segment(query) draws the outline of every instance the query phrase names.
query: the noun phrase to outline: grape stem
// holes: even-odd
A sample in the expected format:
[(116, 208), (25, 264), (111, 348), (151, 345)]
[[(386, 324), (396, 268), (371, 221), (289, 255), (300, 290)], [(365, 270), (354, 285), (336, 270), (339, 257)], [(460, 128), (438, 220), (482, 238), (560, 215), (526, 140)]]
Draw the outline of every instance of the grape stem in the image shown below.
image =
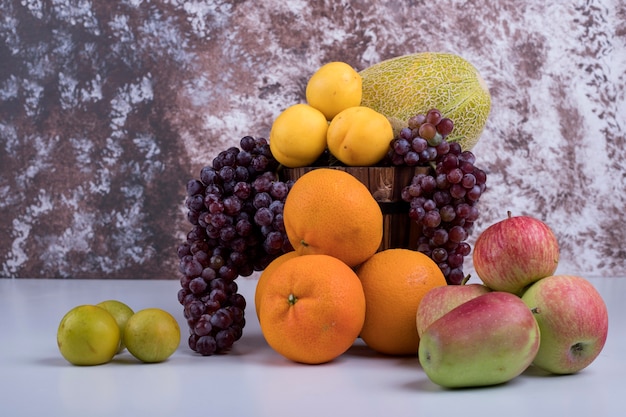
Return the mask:
[(459, 136), (449, 137), (451, 136), (446, 136), (446, 138), (445, 138), (448, 143), (457, 142), (458, 142), (465, 138), (464, 136), (460, 135)]
[(461, 281), (460, 285), (464, 285), (468, 282), (471, 277), (471, 274), (469, 274), (465, 276), (465, 278)]

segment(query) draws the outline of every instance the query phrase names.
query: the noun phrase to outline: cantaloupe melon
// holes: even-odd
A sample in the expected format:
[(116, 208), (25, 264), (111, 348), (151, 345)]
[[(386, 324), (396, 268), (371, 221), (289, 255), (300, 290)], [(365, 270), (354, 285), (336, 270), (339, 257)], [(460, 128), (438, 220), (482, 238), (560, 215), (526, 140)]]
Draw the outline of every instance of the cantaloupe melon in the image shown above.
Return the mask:
[(491, 97), (487, 86), (480, 74), (472, 64), (460, 56), (451, 53), (423, 52), (396, 57), (383, 61), (361, 71), (363, 93), (361, 105), (369, 107), (387, 116), (397, 132), (406, 125), (409, 118), (419, 113), (425, 113), (432, 108), (438, 108), (444, 117), (448, 117), (454, 121), (454, 129), (450, 137), (456, 137), (464, 150), (469, 150), (477, 143), (486, 123), (491, 107)]

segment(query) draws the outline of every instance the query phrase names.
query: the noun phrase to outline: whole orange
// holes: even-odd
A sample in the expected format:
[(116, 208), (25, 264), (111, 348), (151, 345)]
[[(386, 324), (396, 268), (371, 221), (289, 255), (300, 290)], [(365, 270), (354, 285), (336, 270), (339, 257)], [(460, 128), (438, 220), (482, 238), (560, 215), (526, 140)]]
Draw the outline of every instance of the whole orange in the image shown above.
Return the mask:
[(349, 173), (337, 169), (327, 168), (317, 168), (306, 173), (296, 180), (285, 201), (283, 212), (286, 234), (293, 248), (300, 254), (325, 254), (338, 258), (349, 266), (353, 267), (365, 261), (377, 251), (381, 243), (383, 232), (383, 217), (380, 207), (366, 186)]
[(360, 280), (352, 269), (336, 258), (326, 255), (305, 255), (295, 257), (278, 266), (268, 278), (260, 305), (260, 326), (267, 343), (277, 352), (292, 361), (309, 364), (319, 364), (333, 360), (350, 348), (358, 336), (365, 318), (365, 298)]
[(376, 352), (392, 355), (415, 355), (418, 349), (419, 339), (415, 319), (418, 307), (425, 294), (432, 288), (447, 285), (445, 278), (437, 264), (428, 256), (420, 252), (407, 249), (389, 249), (376, 253), (359, 267), (356, 272), (361, 281), (366, 299), (366, 312), (364, 325), (360, 335), (363, 341)]
[(268, 278), (274, 271), (277, 267), (281, 265), (286, 261), (294, 257), (299, 256), (297, 252), (291, 251), (279, 256), (272, 261), (263, 271), (259, 277), (257, 283), (255, 291), (255, 306), (257, 317), (259, 319), (260, 305), (262, 296), (264, 293), (267, 286)]

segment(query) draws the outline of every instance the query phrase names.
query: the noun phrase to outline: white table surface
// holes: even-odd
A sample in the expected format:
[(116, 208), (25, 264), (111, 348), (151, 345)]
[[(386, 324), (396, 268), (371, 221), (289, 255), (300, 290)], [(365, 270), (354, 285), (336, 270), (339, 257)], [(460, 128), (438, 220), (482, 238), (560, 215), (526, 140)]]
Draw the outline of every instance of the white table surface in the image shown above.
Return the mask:
[[(228, 355), (201, 357), (192, 352), (186, 344), (187, 327), (176, 297), (179, 286), (178, 281), (0, 279), (0, 416), (192, 416), (361, 416), (492, 416), (626, 416), (626, 301), (626, 278), (598, 278), (590, 280), (602, 294), (609, 308), (609, 337), (602, 353), (589, 367), (577, 374), (566, 376), (549, 376), (532, 368), (505, 385), (476, 389), (446, 390), (430, 382), (420, 367), (416, 357), (384, 357), (374, 353), (358, 341), (348, 352), (331, 363), (314, 366), (291, 363), (270, 349), (262, 337), (254, 311), (253, 297), (256, 279), (239, 278), (240, 292), (248, 299), (247, 322), (243, 336)], [(56, 345), (56, 331), (62, 316), (75, 305), (95, 303), (112, 298), (125, 302), (136, 310), (149, 307), (163, 308), (175, 316), (181, 326), (183, 339), (177, 352), (167, 361), (159, 364), (140, 364), (126, 351), (107, 364), (93, 367), (77, 367), (69, 364), (61, 357)]]

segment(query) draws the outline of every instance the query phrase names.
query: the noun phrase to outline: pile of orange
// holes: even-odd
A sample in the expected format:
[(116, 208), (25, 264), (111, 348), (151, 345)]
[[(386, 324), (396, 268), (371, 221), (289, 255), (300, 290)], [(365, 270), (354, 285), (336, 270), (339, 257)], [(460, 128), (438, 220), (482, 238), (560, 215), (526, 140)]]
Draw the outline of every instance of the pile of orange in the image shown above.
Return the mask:
[(262, 294), (259, 309), (259, 319), (265, 339), (272, 348), (287, 358), (297, 362), (312, 364), (327, 362), (347, 351), (361, 331), (365, 317), (365, 297), (359, 279), (351, 268), (336, 258), (326, 255), (305, 255), (292, 258), (279, 265), (270, 276)]
[(393, 355), (417, 354), (418, 338), (415, 317), (421, 299), (431, 288), (446, 285), (445, 278), (434, 261), (422, 253), (406, 249), (390, 249), (378, 251), (382, 238), (382, 214), (378, 205), (367, 188), (354, 177), (344, 171), (327, 168), (319, 168), (306, 173), (298, 179), (291, 189), (284, 206), (284, 222), (287, 235), (295, 251), (282, 255), (269, 265), (259, 278), (255, 295), (255, 306), (261, 329), (266, 341), (276, 352), (293, 361), (310, 364), (318, 364), (333, 360), (348, 350), (359, 336), (372, 349), (381, 353)]
[(383, 234), (383, 217), (379, 204), (372, 196), (367, 187), (353, 176), (344, 171), (328, 168), (319, 168), (308, 172), (300, 177), (291, 188), (285, 202), (283, 214), (286, 234), (295, 251), (302, 255), (307, 254), (325, 254), (336, 257), (352, 267), (362, 263), (376, 252), (380, 246)]
[(377, 253), (360, 266), (357, 271), (363, 287), (367, 303), (366, 318), (360, 335), (364, 342), (373, 349), (381, 353), (393, 355), (413, 355), (417, 353), (419, 338), (417, 331), (416, 320), (417, 309), (424, 295), (432, 288), (447, 285), (445, 278), (437, 264), (429, 257), (423, 253), (407, 249), (388, 249)]

